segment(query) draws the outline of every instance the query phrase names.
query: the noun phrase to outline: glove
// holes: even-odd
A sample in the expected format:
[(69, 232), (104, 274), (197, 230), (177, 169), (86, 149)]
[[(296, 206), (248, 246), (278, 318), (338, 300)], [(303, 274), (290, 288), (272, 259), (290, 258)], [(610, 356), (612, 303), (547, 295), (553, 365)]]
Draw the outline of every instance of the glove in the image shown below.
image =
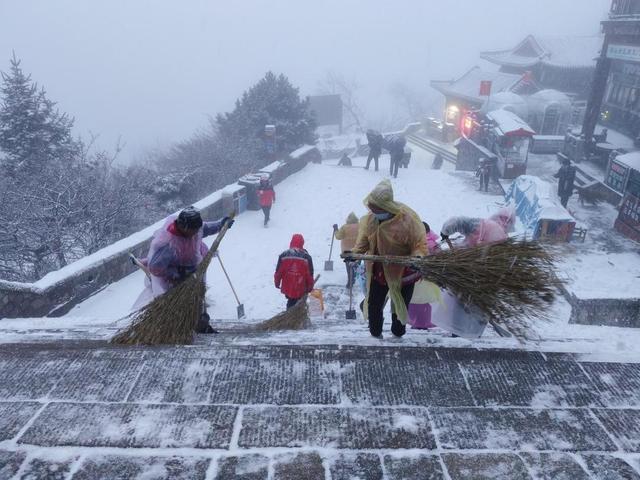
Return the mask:
[(333, 224), (333, 228), (334, 232), (336, 230), (338, 230), (338, 226), (337, 224)]
[(222, 223), (223, 227), (225, 225), (229, 226), (226, 228), (231, 228), (233, 225), (235, 221), (235, 220), (227, 216), (226, 216), (222, 218)]
[(185, 279), (196, 271), (196, 266), (179, 266), (177, 267), (176, 268), (177, 272), (177, 276), (176, 280), (181, 281)]
[(354, 259), (350, 256), (352, 255), (352, 251), (347, 250), (343, 252), (341, 256), (344, 262), (346, 263), (350, 263), (354, 261)]

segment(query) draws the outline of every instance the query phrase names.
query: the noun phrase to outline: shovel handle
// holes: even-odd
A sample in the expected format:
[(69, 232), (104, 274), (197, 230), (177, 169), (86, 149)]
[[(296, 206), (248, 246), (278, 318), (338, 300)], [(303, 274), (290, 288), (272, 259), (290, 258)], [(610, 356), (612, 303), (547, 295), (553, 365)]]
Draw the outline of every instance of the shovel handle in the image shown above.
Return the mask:
[(331, 259), (332, 253), (332, 251), (335, 235), (335, 231), (332, 231), (332, 235), (331, 239), (330, 250), (328, 261), (332, 260)]
[(239, 306), (241, 303), (237, 294), (233, 286), (229, 276), (222, 262), (219, 252), (218, 251), (216, 257), (217, 257), (224, 274), (231, 288), (236, 300)]

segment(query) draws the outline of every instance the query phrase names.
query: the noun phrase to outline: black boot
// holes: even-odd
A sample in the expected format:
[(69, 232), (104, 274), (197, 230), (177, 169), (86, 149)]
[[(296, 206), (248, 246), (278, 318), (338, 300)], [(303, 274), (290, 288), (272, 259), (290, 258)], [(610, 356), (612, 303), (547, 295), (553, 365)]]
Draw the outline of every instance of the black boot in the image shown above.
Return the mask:
[(391, 331), (395, 337), (402, 337), (406, 332), (406, 326), (401, 323), (398, 319), (396, 314), (392, 314), (392, 320)]
[(196, 327), (196, 333), (209, 334), (216, 334), (220, 332), (212, 328), (209, 322), (210, 320), (208, 313), (202, 313)]

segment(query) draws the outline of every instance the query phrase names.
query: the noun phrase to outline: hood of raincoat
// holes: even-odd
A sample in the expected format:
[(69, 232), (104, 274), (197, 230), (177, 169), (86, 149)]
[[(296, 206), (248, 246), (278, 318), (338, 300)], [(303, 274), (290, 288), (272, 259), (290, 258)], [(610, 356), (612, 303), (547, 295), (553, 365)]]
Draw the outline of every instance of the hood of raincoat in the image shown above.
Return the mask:
[(394, 198), (392, 186), (389, 180), (385, 179), (378, 184), (369, 194), (364, 201), (365, 206), (373, 205), (396, 216), (400, 212), (402, 208), (399, 202), (394, 201)]
[(304, 237), (300, 234), (294, 234), (292, 237), (290, 244), (290, 248), (294, 248), (301, 249), (304, 247)]
[(354, 212), (351, 212), (348, 216), (346, 220), (346, 223), (349, 224), (357, 224), (359, 223), (359, 219), (358, 218)]
[(512, 231), (515, 224), (516, 216), (515, 208), (511, 207), (505, 207), (501, 208), (498, 212), (488, 218), (499, 224), (504, 228), (505, 232)]

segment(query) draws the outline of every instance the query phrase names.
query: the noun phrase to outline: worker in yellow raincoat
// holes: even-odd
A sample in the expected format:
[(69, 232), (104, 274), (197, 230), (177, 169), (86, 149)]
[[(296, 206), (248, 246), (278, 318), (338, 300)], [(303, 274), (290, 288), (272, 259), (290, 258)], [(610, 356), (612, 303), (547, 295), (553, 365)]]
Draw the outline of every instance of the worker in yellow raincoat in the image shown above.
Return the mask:
[[(389, 180), (382, 180), (365, 199), (364, 204), (371, 211), (360, 220), (357, 241), (352, 253), (363, 254), (407, 256), (424, 256), (428, 253), (424, 227), (418, 215), (411, 208), (394, 200), (392, 187)], [(376, 262), (367, 262), (367, 294), (363, 304), (363, 314), (368, 320), (371, 335), (382, 339), (383, 311), (388, 293), (392, 303), (392, 320), (391, 331), (396, 337), (405, 335), (408, 316), (407, 308), (412, 296), (415, 282), (421, 278), (420, 273), (400, 265), (393, 265)], [(346, 261), (351, 261), (348, 252), (344, 256)]]

